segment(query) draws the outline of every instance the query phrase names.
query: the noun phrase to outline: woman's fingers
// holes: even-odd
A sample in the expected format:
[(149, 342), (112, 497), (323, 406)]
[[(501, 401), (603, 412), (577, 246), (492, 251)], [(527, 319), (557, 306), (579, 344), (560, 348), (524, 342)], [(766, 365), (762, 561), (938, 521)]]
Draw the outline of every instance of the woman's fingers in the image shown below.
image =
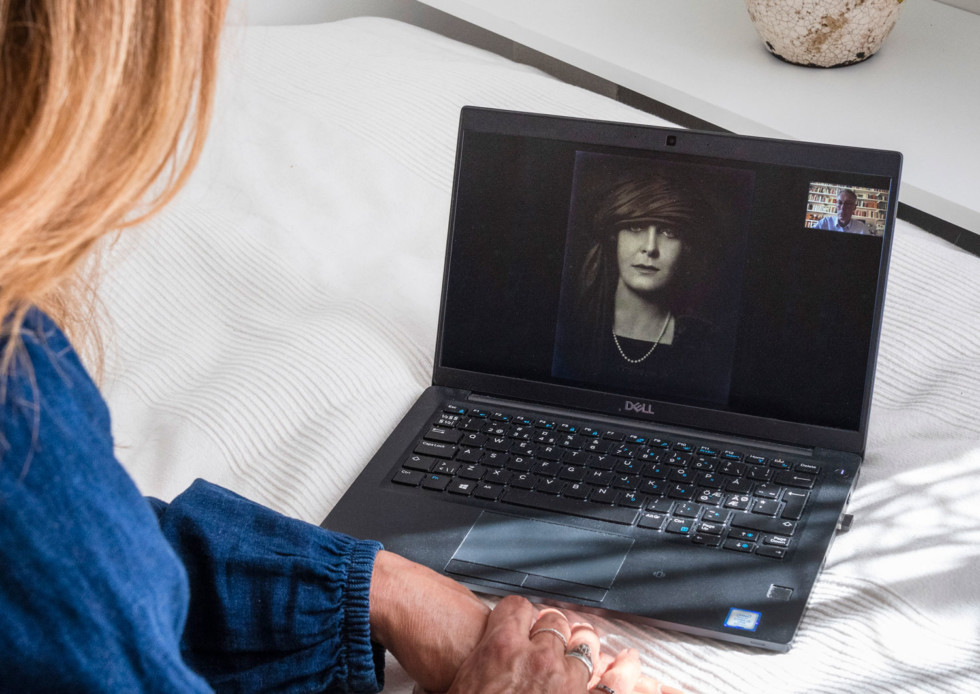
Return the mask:
[(571, 635), (571, 626), (566, 616), (559, 610), (548, 608), (539, 612), (536, 620), (531, 627), (529, 637), (534, 642), (550, 639), (554, 642), (554, 648), (559, 649), (563, 654), (568, 648)]

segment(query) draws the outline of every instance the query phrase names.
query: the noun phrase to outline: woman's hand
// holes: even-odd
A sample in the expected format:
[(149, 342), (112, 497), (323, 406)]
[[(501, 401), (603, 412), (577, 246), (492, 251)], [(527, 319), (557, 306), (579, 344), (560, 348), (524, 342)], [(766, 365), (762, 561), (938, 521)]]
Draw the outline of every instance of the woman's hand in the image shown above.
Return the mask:
[(454, 581), (418, 564), (386, 551), (380, 551), (376, 558), (370, 590), (370, 620), (373, 639), (392, 653), (410, 677), (426, 690), (440, 692), (448, 690), (460, 666), (482, 639), (490, 609), (470, 591)]
[[(523, 598), (509, 597), (501, 600), (488, 619), (485, 633), (475, 651), (462, 665), (450, 691), (460, 694), (491, 694), (517, 692), (524, 694), (578, 693), (613, 694), (658, 694), (661, 690), (659, 683), (642, 675), (638, 653), (631, 649), (623, 651), (614, 658), (602, 653), (598, 637), (591, 625), (584, 623), (570, 623), (563, 613), (549, 609), (540, 611)], [(569, 655), (579, 652), (579, 658)]]

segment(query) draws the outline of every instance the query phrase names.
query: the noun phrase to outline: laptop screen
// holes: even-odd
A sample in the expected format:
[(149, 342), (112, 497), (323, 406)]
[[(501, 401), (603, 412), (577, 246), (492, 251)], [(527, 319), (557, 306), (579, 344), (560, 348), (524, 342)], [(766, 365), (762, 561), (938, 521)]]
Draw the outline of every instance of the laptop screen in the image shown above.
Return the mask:
[(466, 109), (462, 119), (436, 372), (453, 384), (476, 389), (485, 384), (493, 394), (761, 436), (822, 443), (826, 437), (801, 435), (810, 430), (855, 433), (862, 448), (901, 157), (895, 154), (710, 134)]

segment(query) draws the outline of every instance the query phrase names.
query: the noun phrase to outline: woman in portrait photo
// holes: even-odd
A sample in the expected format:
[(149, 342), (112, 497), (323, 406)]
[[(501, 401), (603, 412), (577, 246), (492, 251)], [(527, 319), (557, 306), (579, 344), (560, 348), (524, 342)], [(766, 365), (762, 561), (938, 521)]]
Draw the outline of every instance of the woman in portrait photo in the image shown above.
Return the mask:
[(580, 232), (583, 260), (568, 259), (555, 367), (557, 376), (590, 381), (653, 397), (668, 396), (684, 400), (722, 402), (727, 398), (732, 342), (724, 327), (713, 320), (711, 303), (732, 278), (730, 272), (720, 272), (719, 261), (730, 251), (731, 232), (707, 181), (687, 170), (649, 169), (624, 175), (597, 198), (591, 220)]

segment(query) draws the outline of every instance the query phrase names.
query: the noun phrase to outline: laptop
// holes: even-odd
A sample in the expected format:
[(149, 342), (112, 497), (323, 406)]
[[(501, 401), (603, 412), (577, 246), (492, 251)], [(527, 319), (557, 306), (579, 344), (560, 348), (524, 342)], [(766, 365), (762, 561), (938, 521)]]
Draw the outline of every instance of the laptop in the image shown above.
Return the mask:
[(789, 651), (830, 545), (843, 523), (865, 449), (888, 262), (898, 198), (900, 153), (466, 107), (461, 115), (432, 386), (421, 395), (321, 525), (334, 530), (381, 541), (390, 549), (489, 594), (518, 593), (536, 601), (776, 651)]

